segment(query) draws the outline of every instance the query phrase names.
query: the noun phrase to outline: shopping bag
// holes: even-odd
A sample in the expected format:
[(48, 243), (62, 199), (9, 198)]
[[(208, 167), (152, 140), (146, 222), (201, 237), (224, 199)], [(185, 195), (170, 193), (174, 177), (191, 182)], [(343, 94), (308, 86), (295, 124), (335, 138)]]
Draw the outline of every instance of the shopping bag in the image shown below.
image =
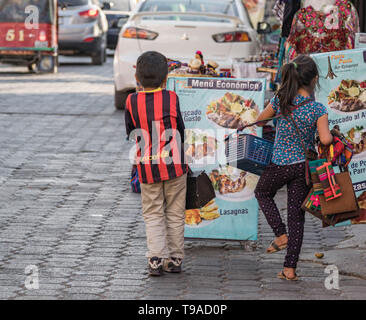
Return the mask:
[(215, 191), (213, 187), (212, 183), (205, 171), (195, 172), (189, 171), (187, 178), (187, 184), (186, 207), (187, 210), (192, 209), (199, 209), (203, 207), (213, 199), (215, 198)]
[(337, 183), (340, 187), (341, 193), (342, 191), (342, 196), (339, 197), (330, 201), (326, 201), (325, 195), (319, 195), (320, 204), (321, 208), (321, 214), (324, 216), (334, 215), (342, 213), (356, 212), (359, 211), (359, 207), (357, 199), (354, 190), (351, 178), (349, 172), (345, 171), (346, 172), (335, 173), (335, 179)]
[(310, 191), (302, 205), (301, 209), (311, 214), (317, 218), (322, 221), (323, 228), (331, 226), (335, 226), (335, 225), (348, 220), (352, 219), (356, 219), (360, 216), (360, 211), (358, 210), (329, 215), (323, 215), (319, 197), (317, 197), (316, 192), (314, 194), (314, 186)]
[(344, 213), (326, 216), (323, 216), (323, 228), (331, 226), (334, 226), (338, 224), (349, 220), (358, 218), (360, 213), (358, 212), (360, 211), (354, 211), (352, 212)]

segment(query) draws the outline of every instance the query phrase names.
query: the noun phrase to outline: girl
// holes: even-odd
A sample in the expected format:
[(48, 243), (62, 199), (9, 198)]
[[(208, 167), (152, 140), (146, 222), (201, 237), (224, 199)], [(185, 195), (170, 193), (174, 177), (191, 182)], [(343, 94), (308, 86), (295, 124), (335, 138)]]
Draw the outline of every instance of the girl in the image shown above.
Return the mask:
[[(276, 135), (272, 162), (265, 170), (260, 179), (255, 191), (255, 195), (264, 214), (276, 237), (267, 250), (268, 254), (288, 248), (283, 270), (277, 277), (289, 280), (298, 280), (296, 269), (302, 244), (305, 219), (305, 212), (300, 208), (309, 191), (305, 177), (305, 153), (297, 130), (291, 119), (291, 114), (299, 130), (307, 149), (314, 149), (314, 137), (317, 129), (322, 145), (331, 145), (333, 138), (329, 129), (327, 111), (326, 107), (312, 99), (318, 80), (318, 70), (314, 61), (309, 56), (301, 55), (292, 62), (283, 66), (282, 71), (282, 82), (280, 88), (270, 103), (260, 115), (257, 120), (259, 121), (273, 117), (278, 114), (282, 115), (277, 124)], [(286, 231), (286, 227), (282, 220), (278, 209), (273, 199), (277, 191), (287, 184), (288, 196), (288, 237)]]

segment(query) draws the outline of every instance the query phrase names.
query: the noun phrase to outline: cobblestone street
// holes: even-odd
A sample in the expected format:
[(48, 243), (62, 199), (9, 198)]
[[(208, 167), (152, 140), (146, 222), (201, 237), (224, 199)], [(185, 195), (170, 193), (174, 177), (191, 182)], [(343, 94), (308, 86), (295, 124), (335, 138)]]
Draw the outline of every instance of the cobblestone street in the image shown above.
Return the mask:
[[(320, 221), (307, 214), (304, 244), (298, 270), (301, 282), (293, 282), (276, 279), (276, 274), (281, 270), (285, 253), (265, 254), (265, 249), (274, 237), (261, 212), (259, 222), (259, 240), (255, 243), (232, 241), (186, 240), (186, 257), (181, 275), (167, 274), (160, 278), (148, 278), (147, 270), (145, 234), (141, 211), (140, 196), (132, 193), (129, 184), (130, 169), (129, 156), (130, 142), (126, 141), (123, 112), (115, 110), (113, 103), (114, 95), (112, 58), (108, 57), (108, 63), (101, 67), (89, 65), (88, 59), (63, 59), (58, 74), (44, 75), (29, 74), (26, 68), (0, 65), (0, 285), (0, 299), (253, 299), (366, 299), (366, 278), (340, 272), (340, 290), (326, 290), (324, 283), (327, 276), (324, 263), (319, 259), (317, 263), (305, 257), (333, 248), (350, 237), (350, 227), (322, 229)], [(37, 266), (39, 274), (39, 289), (28, 290), (25, 284), (28, 266)], [(277, 196), (285, 217), (286, 195), (285, 189)]]

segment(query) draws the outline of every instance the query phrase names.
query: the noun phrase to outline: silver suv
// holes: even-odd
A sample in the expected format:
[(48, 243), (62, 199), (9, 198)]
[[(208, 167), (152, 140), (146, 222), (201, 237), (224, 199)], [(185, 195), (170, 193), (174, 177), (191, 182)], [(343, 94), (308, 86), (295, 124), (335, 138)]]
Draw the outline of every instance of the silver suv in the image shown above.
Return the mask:
[(106, 17), (99, 5), (99, 0), (58, 0), (59, 29), (58, 33), (58, 37), (59, 54), (64, 55), (69, 55), (90, 56), (94, 65), (101, 65), (106, 61), (106, 57), (108, 22)]

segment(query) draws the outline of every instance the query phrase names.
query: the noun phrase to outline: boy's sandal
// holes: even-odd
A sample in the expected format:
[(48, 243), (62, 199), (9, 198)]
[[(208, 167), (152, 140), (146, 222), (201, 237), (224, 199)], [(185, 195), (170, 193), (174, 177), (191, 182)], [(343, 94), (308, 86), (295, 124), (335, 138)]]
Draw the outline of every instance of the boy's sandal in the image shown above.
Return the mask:
[(296, 273), (295, 272), (295, 277), (290, 278), (286, 276), (284, 272), (282, 270), (278, 275), (277, 277), (280, 279), (284, 279), (290, 281), (298, 281), (299, 279)]
[[(285, 244), (283, 244), (279, 246), (276, 244), (274, 240), (269, 244), (271, 245), (267, 248), (266, 253), (273, 253), (278, 252), (287, 248), (287, 243)], [(268, 250), (272, 248), (276, 250), (272, 250), (270, 251)]]

